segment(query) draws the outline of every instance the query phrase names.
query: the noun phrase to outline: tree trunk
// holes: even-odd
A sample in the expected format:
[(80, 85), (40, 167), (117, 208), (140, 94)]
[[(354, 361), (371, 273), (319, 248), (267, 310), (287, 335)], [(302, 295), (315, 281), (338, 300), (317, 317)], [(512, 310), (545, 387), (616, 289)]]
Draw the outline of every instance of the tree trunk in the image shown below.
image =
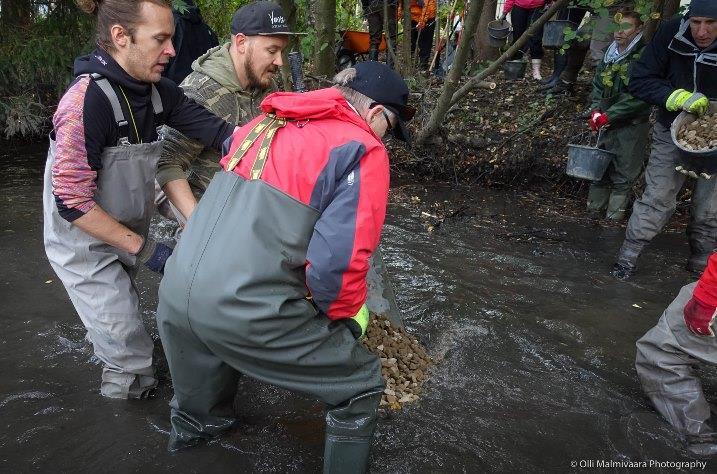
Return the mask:
[(487, 77), (495, 73), (501, 65), (520, 49), (529, 39), (533, 35), (560, 9), (566, 6), (570, 0), (556, 0), (548, 10), (531, 25), (521, 37), (514, 41), (513, 45), (486, 69), (474, 76), (455, 93), (450, 102), (451, 106), (459, 102), (466, 94)]
[(474, 35), (480, 18), (484, 0), (473, 0), (470, 4), (464, 23), (463, 33), (460, 38), (453, 64), (444, 82), (440, 97), (426, 125), (419, 132), (416, 141), (418, 145), (425, 143), (428, 138), (437, 130), (444, 119), (449, 108), (452, 96), (457, 88), (464, 69), (470, 54), (470, 44), (473, 40)]
[(336, 23), (336, 0), (316, 0), (316, 28), (317, 36), (315, 56), (316, 56), (316, 72), (318, 76), (332, 77), (335, 70), (335, 63), (334, 50)]
[(479, 23), (475, 35), (474, 49), (475, 51), (475, 60), (478, 61), (495, 60), (499, 55), (499, 49), (490, 45), (487, 31), (488, 23), (495, 19), (497, 4), (497, 0), (485, 0)]
[[(289, 40), (287, 46), (282, 54), (283, 62), (281, 69), (281, 74), (285, 92), (286, 91), (291, 91), (292, 89), (291, 77), (287, 53), (293, 51), (300, 51), (298, 36), (289, 36)], [(279, 0), (279, 3), (283, 11), (286, 16), (287, 22), (291, 31), (296, 32), (297, 30), (297, 10), (295, 0)]]
[(414, 63), (411, 48), (411, 33), (410, 4), (411, 0), (398, 0), (402, 2), (403, 13), (401, 18), (403, 29), (403, 36), (400, 42), (401, 47), (402, 65), (401, 71), (402, 71), (404, 77), (408, 77), (413, 75), (414, 71), (413, 67)]
[(33, 5), (31, 0), (0, 0), (0, 21), (3, 27), (25, 26), (29, 26), (32, 21)]
[(651, 39), (661, 22), (669, 19), (679, 11), (680, 5), (680, 0), (654, 0), (653, 13), (659, 14), (659, 18), (650, 20), (645, 27), (645, 35), (646, 41), (652, 40)]

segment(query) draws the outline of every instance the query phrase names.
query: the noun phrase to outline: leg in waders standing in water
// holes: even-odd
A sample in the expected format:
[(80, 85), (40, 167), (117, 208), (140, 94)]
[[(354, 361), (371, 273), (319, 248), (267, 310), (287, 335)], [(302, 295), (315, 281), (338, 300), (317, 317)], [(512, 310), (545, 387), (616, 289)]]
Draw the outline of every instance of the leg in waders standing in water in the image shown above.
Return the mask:
[(318, 398), (327, 404), (324, 473), (365, 473), (383, 386), (380, 361), (358, 342), (368, 326), (366, 277), (369, 258), (378, 245), (386, 210), (389, 180), (388, 155), (380, 139), (390, 131), (400, 140), (408, 137), (404, 122), (412, 118), (414, 110), (407, 106), (409, 91), (401, 77), (385, 64), (367, 61), (345, 70), (334, 79), (336, 87), (303, 93), (274, 93), (261, 102), (264, 114), (237, 131), (216, 175), (194, 211), (170, 262), (159, 290), (158, 326), (171, 372), (175, 392), (171, 404), (170, 451), (198, 444), (231, 428), (237, 419), (233, 409), (240, 374)]
[[(77, 77), (62, 98), (53, 119), (53, 128), (44, 179), (43, 201), (45, 250), (52, 267), (62, 282), (86, 329), (96, 355), (103, 363), (101, 395), (113, 398), (144, 398), (157, 384), (152, 363), (153, 342), (142, 323), (134, 278), (140, 263), (161, 274), (172, 249), (147, 237), (148, 228), (154, 207), (156, 165), (161, 149), (156, 128), (165, 123), (207, 146), (217, 148), (230, 136), (234, 127), (186, 98), (177, 85), (160, 75), (174, 53), (171, 41), (174, 28), (170, 1), (95, 0), (78, 2), (83, 9), (97, 17), (98, 46), (93, 52), (75, 61), (74, 72)], [(171, 194), (170, 188), (189, 187), (185, 180), (172, 183), (164, 190)]]

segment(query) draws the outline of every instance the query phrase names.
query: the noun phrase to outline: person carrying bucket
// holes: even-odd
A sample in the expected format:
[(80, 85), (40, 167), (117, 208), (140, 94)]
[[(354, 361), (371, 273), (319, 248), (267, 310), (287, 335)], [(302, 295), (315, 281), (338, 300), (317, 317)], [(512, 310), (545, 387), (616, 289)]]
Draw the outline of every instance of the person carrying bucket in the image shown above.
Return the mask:
[[(506, 0), (500, 20), (505, 20), (508, 14), (511, 13), (511, 21), (513, 28), (513, 35), (514, 41), (521, 37), (529, 27), (531, 23), (537, 19), (545, 5), (545, 0)], [(542, 39), (543, 31), (542, 28), (530, 38), (528, 44), (531, 58), (532, 74), (533, 79), (542, 80), (541, 70), (540, 70), (544, 54), (542, 46)], [(517, 60), (523, 58), (524, 52), (519, 50), (510, 60)]]
[[(692, 0), (687, 15), (663, 23), (638, 60), (632, 66), (628, 90), (635, 97), (658, 107), (657, 121), (653, 127), (651, 153), (645, 173), (646, 187), (641, 197), (635, 201), (624, 240), (613, 268), (613, 275), (620, 280), (628, 279), (635, 272), (638, 257), (646, 245), (660, 232), (676, 209), (676, 198), (687, 176), (676, 170), (680, 159), (678, 147), (672, 140), (670, 129), (672, 123), (682, 110), (702, 116), (708, 109), (711, 101), (717, 99), (717, 2), (713, 0)], [(700, 274), (714, 249), (717, 236), (717, 179), (695, 179), (691, 202), (691, 215), (687, 230), (690, 249), (686, 270)]]
[(175, 388), (171, 408), (170, 452), (186, 448), (229, 430), (237, 420), (232, 406), (237, 392), (237, 379), (242, 375), (313, 396), (327, 404), (324, 473), (359, 473), (366, 472), (378, 407), (384, 387), (379, 359), (368, 352), (358, 340), (366, 331), (370, 318), (366, 306), (368, 261), (378, 245), (386, 211), (389, 183), (389, 159), (381, 138), (391, 131), (397, 139), (409, 139), (405, 124), (415, 112), (407, 105), (409, 90), (402, 78), (386, 64), (367, 60), (340, 72), (334, 79), (335, 87), (300, 94), (280, 92), (269, 95), (261, 104), (263, 114), (237, 131), (203, 198), (199, 201), (169, 262), (159, 291), (158, 326)]
[(645, 103), (629, 94), (627, 90), (628, 70), (631, 63), (639, 57), (644, 47), (643, 36), (643, 23), (638, 13), (628, 10), (617, 12), (613, 19), (621, 26), (614, 33), (614, 41), (608, 48), (594, 76), (591, 98), (591, 110), (588, 124), (593, 131), (601, 131), (601, 136), (598, 147), (614, 153), (615, 156), (601, 180), (592, 184), (589, 191), (587, 205), (588, 211), (600, 214), (607, 211), (606, 218), (613, 220), (622, 220), (625, 216), (631, 189), (642, 168), (648, 139), (650, 107)]

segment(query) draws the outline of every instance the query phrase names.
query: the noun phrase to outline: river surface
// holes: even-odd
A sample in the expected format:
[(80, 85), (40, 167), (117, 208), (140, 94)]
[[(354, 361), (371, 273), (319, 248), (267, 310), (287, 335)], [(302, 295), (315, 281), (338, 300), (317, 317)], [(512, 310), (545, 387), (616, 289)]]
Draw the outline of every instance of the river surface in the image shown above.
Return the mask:
[[(437, 361), (419, 402), (381, 418), (372, 451), (371, 472), (578, 472), (591, 461), (652, 461), (671, 462), (692, 460), (678, 436), (653, 411), (642, 394), (634, 369), (635, 341), (651, 327), (681, 287), (694, 279), (682, 269), (689, 251), (680, 225), (658, 237), (643, 257), (639, 274), (627, 284), (613, 280), (608, 274), (625, 229), (597, 225), (581, 214), (546, 204), (529, 193), (487, 191), (479, 187), (393, 183), (382, 247), (408, 330), (418, 337)], [(172, 455), (167, 453), (169, 401), (172, 391), (154, 320), (158, 279), (148, 271), (141, 272), (140, 287), (146, 323), (156, 342), (160, 386), (152, 400), (119, 402), (98, 396), (101, 368), (84, 339), (85, 332), (63, 288), (47, 262), (42, 245), (41, 184), (45, 158), (44, 144), (0, 150), (0, 241), (2, 321), (0, 331), (0, 472), (320, 472), (323, 452), (323, 407), (313, 400), (244, 378), (235, 404), (241, 421), (233, 432), (205, 446)], [(706, 390), (711, 397), (717, 386), (714, 370), (704, 370)], [(707, 460), (707, 471), (717, 472), (715, 461)], [(668, 464), (657, 470), (672, 472)]]

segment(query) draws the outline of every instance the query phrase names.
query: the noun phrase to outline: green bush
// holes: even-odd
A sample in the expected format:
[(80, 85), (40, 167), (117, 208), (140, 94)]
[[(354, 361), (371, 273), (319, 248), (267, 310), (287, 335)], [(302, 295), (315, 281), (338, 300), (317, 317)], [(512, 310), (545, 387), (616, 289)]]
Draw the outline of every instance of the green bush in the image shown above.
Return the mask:
[(80, 14), (74, 7), (69, 13), (57, 14), (51, 11), (43, 15), (38, 15), (31, 27), (7, 27), (0, 30), (0, 125), (6, 137), (35, 135), (44, 133), (52, 109), (73, 77), (72, 73), (74, 58), (91, 49), (93, 43), (94, 29), (89, 16)]

